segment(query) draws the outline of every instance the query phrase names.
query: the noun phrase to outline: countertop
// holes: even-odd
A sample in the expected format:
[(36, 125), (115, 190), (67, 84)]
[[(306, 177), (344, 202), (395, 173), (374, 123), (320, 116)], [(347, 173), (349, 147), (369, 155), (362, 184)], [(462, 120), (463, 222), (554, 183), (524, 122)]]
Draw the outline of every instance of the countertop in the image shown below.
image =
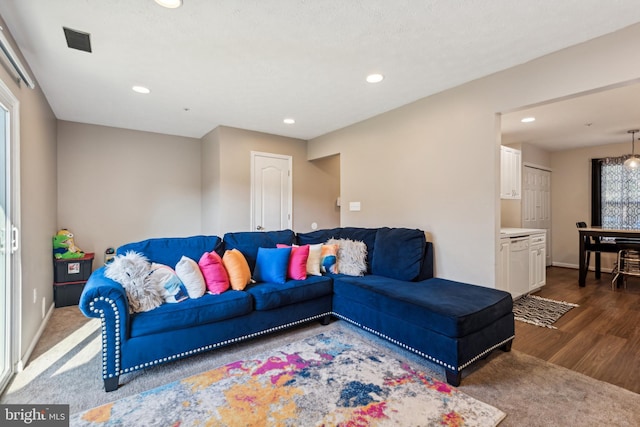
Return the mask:
[(511, 237), (522, 236), (526, 236), (534, 234), (545, 233), (546, 235), (546, 229), (538, 229), (516, 228), (501, 228), (500, 234), (500, 238)]

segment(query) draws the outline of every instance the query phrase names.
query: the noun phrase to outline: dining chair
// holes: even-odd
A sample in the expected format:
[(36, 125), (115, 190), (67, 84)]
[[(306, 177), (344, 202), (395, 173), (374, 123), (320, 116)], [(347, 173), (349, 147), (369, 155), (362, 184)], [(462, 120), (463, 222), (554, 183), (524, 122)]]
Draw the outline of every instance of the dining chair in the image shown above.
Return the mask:
[(627, 286), (627, 276), (633, 276), (640, 277), (640, 240), (628, 240), (618, 239), (616, 243), (619, 249), (617, 257), (617, 261), (614, 267), (612, 282), (612, 290), (616, 290), (618, 283), (618, 279), (622, 274), (622, 282), (625, 290)]
[[(592, 252), (596, 254), (596, 266), (595, 270), (596, 278), (600, 279), (600, 253), (616, 253), (618, 249), (615, 242), (604, 242), (598, 237), (594, 237), (584, 236), (585, 256), (585, 270), (588, 272), (591, 254)], [(587, 226), (586, 222), (576, 222), (576, 228), (586, 228)]]

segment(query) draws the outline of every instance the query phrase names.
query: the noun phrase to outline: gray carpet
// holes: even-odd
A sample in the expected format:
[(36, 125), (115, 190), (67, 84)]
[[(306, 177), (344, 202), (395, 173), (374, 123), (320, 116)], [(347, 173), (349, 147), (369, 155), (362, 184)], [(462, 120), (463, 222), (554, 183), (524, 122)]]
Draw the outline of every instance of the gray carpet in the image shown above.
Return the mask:
[[(342, 321), (335, 321), (326, 327), (314, 323), (231, 346), (186, 359), (122, 376), (120, 389), (105, 394), (100, 376), (101, 366), (99, 320), (86, 318), (74, 307), (56, 309), (25, 370), (18, 374), (0, 400), (1, 403), (22, 403), (69, 404), (72, 413), (87, 409), (174, 381), (228, 363), (334, 328), (339, 328), (396, 351), (409, 361), (431, 371), (433, 377), (444, 380), (444, 370), (420, 358)], [(498, 351), (464, 374), (460, 390), (507, 413), (501, 426), (562, 426), (571, 425), (592, 426), (601, 425), (640, 426), (640, 395), (515, 351), (508, 353)]]

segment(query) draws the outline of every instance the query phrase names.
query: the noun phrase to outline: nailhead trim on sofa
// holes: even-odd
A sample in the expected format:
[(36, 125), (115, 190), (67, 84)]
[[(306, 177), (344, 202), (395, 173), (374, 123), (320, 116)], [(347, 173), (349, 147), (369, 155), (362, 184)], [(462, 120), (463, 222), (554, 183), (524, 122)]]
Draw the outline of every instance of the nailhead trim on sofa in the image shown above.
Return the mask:
[(487, 349), (467, 362), (462, 365), (458, 368), (459, 371), (465, 368), (483, 357), (488, 354), (492, 351), (506, 344), (515, 338), (515, 334), (509, 338)]
[[(332, 315), (348, 322), (360, 328), (376, 335), (392, 343), (419, 355), (432, 362), (440, 365), (452, 371), (459, 372), (476, 361), (515, 338), (515, 335), (485, 350), (467, 362), (457, 367), (450, 365), (423, 352), (405, 344), (378, 331), (363, 325), (347, 317), (335, 312), (325, 313), (268, 329), (195, 349), (148, 362), (124, 369), (120, 369), (120, 315), (115, 300), (103, 297), (99, 297), (90, 302), (90, 309), (94, 312), (98, 313), (101, 319), (103, 366), (103, 379), (112, 378), (117, 375), (130, 372), (151, 366), (216, 348), (280, 330), (321, 318), (327, 315)], [(103, 308), (97, 309), (94, 303), (102, 301), (108, 304), (115, 314), (115, 348), (114, 373), (108, 373), (106, 321)]]
[(103, 301), (108, 304), (114, 312), (115, 326), (115, 356), (114, 371), (117, 372), (120, 370), (120, 314), (114, 300), (102, 296), (90, 302), (90, 310), (99, 314), (101, 320), (102, 342), (102, 353), (103, 377), (104, 379), (113, 377), (118, 374), (108, 372), (107, 359), (107, 347), (106, 321), (104, 313), (104, 309), (96, 307), (96, 303)]
[(363, 325), (349, 318), (338, 313), (332, 312), (333, 315), (350, 323), (358, 327), (374, 334), (392, 343), (419, 355), (432, 362), (440, 365), (450, 370), (458, 372), (470, 365), (492, 351), (500, 347), (515, 338), (515, 335), (490, 348), (487, 349), (467, 362), (457, 367), (450, 365), (423, 352), (405, 344), (369, 327)]

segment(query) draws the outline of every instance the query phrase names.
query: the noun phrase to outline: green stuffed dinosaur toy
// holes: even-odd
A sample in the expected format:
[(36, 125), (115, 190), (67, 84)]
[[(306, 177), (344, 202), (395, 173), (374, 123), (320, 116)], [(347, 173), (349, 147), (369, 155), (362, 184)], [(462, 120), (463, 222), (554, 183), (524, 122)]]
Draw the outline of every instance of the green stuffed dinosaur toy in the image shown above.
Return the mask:
[(84, 252), (74, 244), (73, 235), (68, 229), (61, 229), (53, 238), (53, 251), (55, 259), (75, 259), (84, 257)]

